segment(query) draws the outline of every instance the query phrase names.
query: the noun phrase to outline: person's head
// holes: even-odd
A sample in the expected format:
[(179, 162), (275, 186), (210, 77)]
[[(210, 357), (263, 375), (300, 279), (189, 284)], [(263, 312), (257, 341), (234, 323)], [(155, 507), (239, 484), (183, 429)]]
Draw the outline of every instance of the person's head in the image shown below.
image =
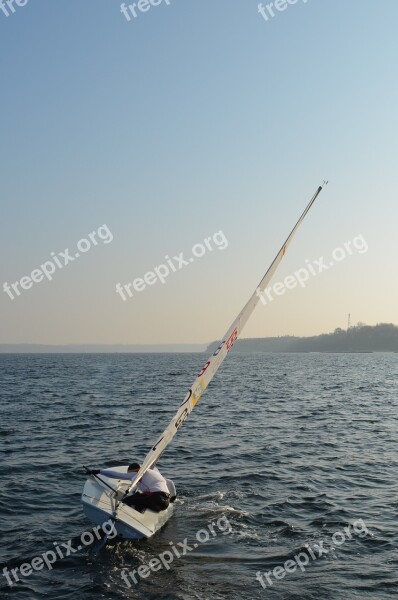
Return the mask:
[(128, 473), (133, 472), (138, 472), (140, 468), (140, 464), (138, 463), (131, 463), (128, 467), (127, 471)]

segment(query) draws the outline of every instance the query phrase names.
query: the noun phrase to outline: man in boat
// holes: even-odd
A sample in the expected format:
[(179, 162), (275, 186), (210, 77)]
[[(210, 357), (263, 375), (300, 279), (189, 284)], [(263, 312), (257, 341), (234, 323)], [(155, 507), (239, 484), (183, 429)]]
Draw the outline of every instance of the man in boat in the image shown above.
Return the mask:
[[(160, 512), (167, 509), (170, 503), (174, 502), (176, 498), (176, 492), (173, 480), (165, 479), (157, 469), (148, 469), (137, 484), (138, 491), (131, 495), (126, 497), (123, 502), (139, 511), (143, 511), (148, 508), (155, 512)], [(141, 466), (137, 463), (133, 463), (128, 466), (127, 473), (122, 473), (106, 469), (100, 470), (92, 470), (90, 473), (94, 475), (100, 474), (106, 477), (118, 479), (129, 480), (134, 479)]]

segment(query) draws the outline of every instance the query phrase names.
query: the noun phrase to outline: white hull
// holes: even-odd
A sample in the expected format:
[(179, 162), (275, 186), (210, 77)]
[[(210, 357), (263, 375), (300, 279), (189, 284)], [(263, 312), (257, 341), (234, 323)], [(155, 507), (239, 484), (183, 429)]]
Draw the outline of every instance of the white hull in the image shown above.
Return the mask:
[[(121, 498), (130, 484), (125, 480), (113, 479), (100, 475), (101, 479), (117, 491), (113, 492), (95, 477), (91, 477), (87, 480), (83, 490), (82, 497), (83, 509), (86, 516), (95, 524), (101, 526), (110, 519), (114, 519), (115, 502)], [(173, 507), (171, 503), (166, 510), (157, 513), (148, 509), (142, 513), (121, 502), (117, 509), (115, 527), (119, 536), (128, 539), (143, 539), (151, 537), (166, 523), (173, 513)], [(113, 471), (127, 472), (127, 465), (118, 467), (111, 467)]]

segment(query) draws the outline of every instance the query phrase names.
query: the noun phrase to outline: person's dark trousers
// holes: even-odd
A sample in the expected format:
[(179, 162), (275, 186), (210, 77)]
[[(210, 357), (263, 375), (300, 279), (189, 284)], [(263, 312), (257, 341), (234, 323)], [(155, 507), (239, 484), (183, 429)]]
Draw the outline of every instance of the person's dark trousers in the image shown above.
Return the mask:
[(167, 509), (170, 503), (170, 496), (163, 492), (155, 492), (149, 495), (144, 493), (136, 492), (132, 496), (128, 496), (123, 502), (139, 511), (143, 511), (147, 508), (155, 512), (160, 512)]

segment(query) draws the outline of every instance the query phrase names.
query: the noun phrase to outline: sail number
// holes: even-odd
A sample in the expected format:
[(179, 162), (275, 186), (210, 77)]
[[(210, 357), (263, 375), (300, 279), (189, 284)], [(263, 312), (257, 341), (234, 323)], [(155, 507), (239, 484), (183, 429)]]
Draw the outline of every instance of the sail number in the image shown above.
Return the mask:
[(157, 447), (164, 438), (164, 436), (162, 436), (156, 443), (152, 448), (152, 451), (154, 451), (158, 448)]
[(178, 419), (176, 420), (175, 425), (176, 429), (178, 430), (189, 415), (189, 410), (186, 406), (184, 410)]
[[(207, 370), (211, 363), (212, 358), (217, 356), (223, 347), (226, 342), (224, 339), (215, 351), (212, 356), (210, 360), (207, 361), (197, 376), (198, 378), (202, 376)], [(235, 329), (236, 333), (236, 337), (237, 336), (237, 332)]]
[(197, 376), (198, 378), (202, 376), (206, 371), (210, 365), (212, 361), (208, 360), (203, 367), (200, 372), (199, 372)]
[(228, 351), (231, 349), (238, 336), (238, 331), (236, 327), (227, 341), (226, 344), (226, 346)]
[(221, 343), (214, 353), (213, 356), (217, 356), (221, 350), (225, 343), (225, 340), (221, 342)]

